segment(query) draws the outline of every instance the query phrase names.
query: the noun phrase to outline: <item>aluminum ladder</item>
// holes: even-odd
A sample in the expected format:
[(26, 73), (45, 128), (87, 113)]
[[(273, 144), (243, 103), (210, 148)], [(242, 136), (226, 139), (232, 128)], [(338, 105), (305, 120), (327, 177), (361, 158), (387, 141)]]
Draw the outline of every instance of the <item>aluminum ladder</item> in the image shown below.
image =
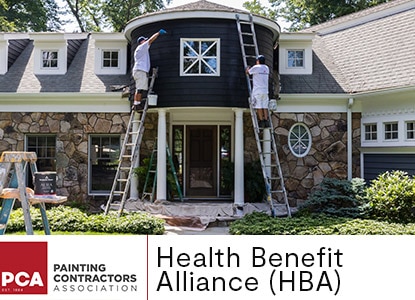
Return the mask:
[[(151, 202), (153, 202), (157, 179), (157, 143), (155, 142), (151, 157), (149, 163), (147, 172), (141, 200), (145, 200), (147, 196)], [(168, 165), (173, 177), (178, 195), (179, 199), (183, 202), (183, 196), (180, 185), (178, 179), (176, 170), (169, 147), (166, 144), (166, 150)], [(151, 182), (151, 189), (148, 188)]]
[(33, 177), (37, 171), (36, 160), (37, 162), (37, 156), (35, 152), (12, 152), (4, 151), (0, 158), (0, 193), (2, 200), (2, 204), (0, 212), (0, 235), (4, 235), (6, 230), (7, 226), (16, 198), (20, 200), (23, 212), (26, 234), (30, 235), (34, 235), (32, 221), (30, 213), (30, 205), (36, 205), (39, 207), (45, 234), (50, 236), (50, 231), (49, 224), (46, 213), (45, 203), (52, 203), (57, 204), (66, 201), (68, 197), (52, 195), (48, 196), (38, 195), (29, 195), (28, 190), (25, 183), (26, 179), (26, 171), (28, 163)]
[[(111, 190), (106, 204), (104, 213), (105, 215), (109, 213), (110, 209), (114, 209), (118, 211), (118, 217), (122, 215), (129, 191), (130, 184), (134, 169), (139, 166), (140, 157), (140, 148), (144, 133), (145, 128), (144, 124), (148, 107), (148, 99), (146, 99), (144, 109), (138, 112), (132, 110), (121, 149), (118, 161), (118, 165)], [(158, 74), (158, 68), (153, 68), (152, 71), (151, 79), (148, 90), (148, 95), (152, 93), (155, 80)]]
[(256, 111), (251, 102), (252, 92), (252, 81), (250, 76), (245, 72), (248, 67), (254, 65), (259, 54), (253, 18), (252, 14), (250, 14), (248, 20), (241, 20), (240, 15), (236, 13), (236, 22), (239, 38), (244, 68), (249, 94), (249, 103), (255, 137), (259, 154), (260, 162), (265, 184), (267, 199), (270, 206), (272, 216), (276, 216), (275, 202), (277, 203), (283, 201), (285, 204), (288, 216), (291, 217), (291, 210), (289, 204), (283, 176), (277, 150), (275, 135), (272, 129), (273, 127), (270, 109), (268, 111), (269, 121), (271, 125), (270, 128), (259, 128)]

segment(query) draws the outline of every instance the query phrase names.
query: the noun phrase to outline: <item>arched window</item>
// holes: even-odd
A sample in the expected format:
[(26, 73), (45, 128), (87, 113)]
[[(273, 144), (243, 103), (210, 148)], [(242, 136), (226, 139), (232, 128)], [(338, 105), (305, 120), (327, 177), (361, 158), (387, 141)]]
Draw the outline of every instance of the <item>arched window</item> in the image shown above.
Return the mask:
[(312, 143), (311, 134), (309, 128), (305, 124), (301, 123), (295, 123), (291, 128), (288, 135), (288, 141), (289, 147), (292, 153), (297, 157), (303, 157), (307, 155), (311, 147), (311, 141)]

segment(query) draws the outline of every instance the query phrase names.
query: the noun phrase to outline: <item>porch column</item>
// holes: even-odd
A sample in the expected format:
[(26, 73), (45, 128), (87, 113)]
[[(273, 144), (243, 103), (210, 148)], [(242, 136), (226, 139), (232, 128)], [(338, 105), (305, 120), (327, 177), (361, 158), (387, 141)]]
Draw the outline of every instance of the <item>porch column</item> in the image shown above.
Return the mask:
[(352, 154), (353, 148), (352, 150), (353, 136), (353, 128), (352, 123), (353, 125), (352, 114), (352, 107), (354, 103), (354, 98), (350, 98), (348, 99), (347, 118), (347, 179), (350, 180), (352, 179)]
[(235, 133), (234, 170), (234, 204), (237, 208), (237, 215), (243, 215), (244, 197), (244, 154), (243, 131), (243, 109), (234, 109), (235, 115)]
[[(138, 185), (139, 185), (138, 178), (137, 176), (131, 176), (130, 179), (130, 199), (137, 200), (138, 200), (139, 196)], [(133, 168), (135, 168), (139, 167), (140, 155), (138, 155), (137, 160), (136, 160), (132, 162), (133, 166)], [(139, 122), (135, 122), (131, 125), (133, 125), (133, 132), (138, 132)], [(134, 113), (133, 117), (135, 121), (139, 121), (141, 118), (141, 114), (139, 113)], [(134, 139), (138, 138), (135, 136), (138, 134), (134, 134), (132, 138)], [(125, 138), (129, 138), (126, 135)]]
[(166, 189), (167, 185), (166, 172), (167, 168), (166, 163), (167, 159), (166, 154), (166, 109), (158, 109), (158, 125), (157, 148), (157, 195), (156, 200), (167, 200), (167, 193)]

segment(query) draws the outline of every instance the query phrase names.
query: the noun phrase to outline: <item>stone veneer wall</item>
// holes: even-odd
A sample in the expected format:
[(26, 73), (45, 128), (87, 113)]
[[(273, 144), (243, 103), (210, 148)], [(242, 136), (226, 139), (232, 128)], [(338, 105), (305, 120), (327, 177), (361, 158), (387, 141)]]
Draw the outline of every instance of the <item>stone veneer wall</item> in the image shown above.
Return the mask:
[[(90, 134), (124, 134), (129, 120), (130, 114), (107, 113), (18, 113), (0, 112), (0, 153), (4, 151), (25, 151), (25, 135), (30, 134), (52, 134), (56, 135), (56, 161), (57, 183), (57, 194), (64, 196), (68, 196), (68, 201), (73, 201), (84, 202), (88, 200), (88, 138)], [(148, 113), (146, 120), (146, 129), (142, 145), (142, 152), (147, 154), (151, 152), (156, 131), (153, 124), (157, 124), (157, 114)]]
[[(291, 205), (295, 206), (299, 202), (306, 200), (309, 194), (322, 182), (323, 178), (328, 177), (340, 179), (347, 179), (347, 113), (308, 113), (304, 114), (286, 113), (277, 113), (273, 115), (274, 132), (277, 134), (277, 141), (280, 160), (285, 181), (286, 188)], [(309, 128), (312, 136), (312, 145), (309, 153), (305, 157), (299, 158), (294, 156), (291, 152), (288, 146), (288, 134), (291, 127), (297, 123), (303, 123)], [(359, 153), (361, 129), (360, 128), (360, 113), (353, 113), (352, 120), (353, 151), (352, 158), (353, 163), (352, 170), (353, 177), (360, 177), (360, 151)], [(245, 149), (245, 161), (252, 161), (258, 159), (258, 153), (252, 127), (251, 116), (247, 113), (244, 117)]]

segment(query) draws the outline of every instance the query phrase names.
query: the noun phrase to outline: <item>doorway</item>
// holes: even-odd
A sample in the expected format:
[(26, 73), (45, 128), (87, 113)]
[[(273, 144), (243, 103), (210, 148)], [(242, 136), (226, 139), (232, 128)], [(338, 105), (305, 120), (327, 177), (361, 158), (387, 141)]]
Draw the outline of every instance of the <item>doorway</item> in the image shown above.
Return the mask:
[(186, 136), (188, 137), (187, 150), (187, 155), (186, 159), (187, 163), (186, 171), (187, 175), (186, 190), (189, 197), (217, 197), (217, 126), (205, 125), (197, 125), (195, 126), (186, 126)]

